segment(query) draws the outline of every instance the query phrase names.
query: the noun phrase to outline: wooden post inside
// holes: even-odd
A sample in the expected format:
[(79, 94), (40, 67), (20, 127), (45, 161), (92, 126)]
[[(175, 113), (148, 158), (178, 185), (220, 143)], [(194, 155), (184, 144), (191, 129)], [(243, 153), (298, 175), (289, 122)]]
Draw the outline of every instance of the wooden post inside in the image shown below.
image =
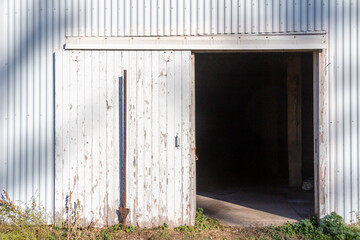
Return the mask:
[(289, 175), (289, 183), (290, 187), (297, 187), (301, 186), (302, 182), (302, 122), (301, 115), (302, 117), (301, 104), (301, 54), (292, 53), (287, 56), (287, 85), (288, 127), (288, 153)]

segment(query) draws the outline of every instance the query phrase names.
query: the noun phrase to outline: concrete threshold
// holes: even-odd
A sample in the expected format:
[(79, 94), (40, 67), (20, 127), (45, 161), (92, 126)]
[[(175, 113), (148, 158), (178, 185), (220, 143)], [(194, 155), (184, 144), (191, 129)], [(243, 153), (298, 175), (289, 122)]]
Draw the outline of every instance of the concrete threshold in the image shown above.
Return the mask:
[(230, 193), (217, 192), (215, 193), (198, 193), (197, 198), (197, 208), (203, 208), (205, 213), (209, 216), (219, 220), (223, 223), (231, 226), (248, 227), (260, 227), (272, 225), (281, 225), (287, 222), (296, 222), (306, 217), (310, 217), (313, 213), (313, 203), (311, 193), (306, 192), (302, 195), (299, 191), (295, 192), (287, 192), (283, 193), (275, 192), (248, 192), (237, 191)]

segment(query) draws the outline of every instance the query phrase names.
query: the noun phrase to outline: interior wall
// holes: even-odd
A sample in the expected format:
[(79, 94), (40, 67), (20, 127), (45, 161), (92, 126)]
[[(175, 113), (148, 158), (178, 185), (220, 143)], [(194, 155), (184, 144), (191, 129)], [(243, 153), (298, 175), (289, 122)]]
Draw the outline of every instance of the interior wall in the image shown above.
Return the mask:
[[(250, 183), (288, 183), (287, 134), (287, 102), (286, 79), (286, 53), (205, 53), (196, 55), (195, 77), (196, 89), (196, 140), (198, 161), (197, 162), (197, 187), (199, 191), (213, 188)], [(304, 164), (303, 171), (305, 176), (310, 176), (313, 171), (312, 155), (312, 72), (306, 67), (303, 75), (304, 83), (303, 94), (305, 98), (302, 105), (310, 111), (304, 111), (303, 120), (305, 126), (303, 138), (306, 143), (303, 147)], [(302, 53), (304, 66), (308, 66), (312, 67), (312, 53)], [(311, 145), (311, 154), (308, 150)]]

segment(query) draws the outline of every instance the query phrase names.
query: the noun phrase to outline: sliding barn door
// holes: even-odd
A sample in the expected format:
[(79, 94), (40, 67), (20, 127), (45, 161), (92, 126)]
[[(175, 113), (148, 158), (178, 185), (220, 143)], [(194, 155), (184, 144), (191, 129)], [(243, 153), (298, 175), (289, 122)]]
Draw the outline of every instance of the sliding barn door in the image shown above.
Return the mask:
[[(81, 224), (86, 225), (93, 224), (97, 226), (110, 225), (118, 222), (117, 210), (123, 197), (122, 186), (122, 171), (121, 146), (126, 146), (126, 207), (130, 209), (128, 223), (142, 227), (159, 226), (166, 223), (172, 226), (194, 223), (195, 211), (195, 165), (193, 155), (191, 128), (191, 55), (189, 51), (61, 51), (56, 54), (55, 113), (55, 177), (55, 209), (57, 220), (64, 220), (70, 214), (66, 207), (71, 194), (72, 207), (76, 206), (75, 202), (79, 199)], [(123, 119), (121, 82), (124, 77), (124, 69), (127, 75), (126, 94), (126, 119)], [(123, 122), (126, 127), (126, 144), (119, 142), (122, 138), (119, 126)]]

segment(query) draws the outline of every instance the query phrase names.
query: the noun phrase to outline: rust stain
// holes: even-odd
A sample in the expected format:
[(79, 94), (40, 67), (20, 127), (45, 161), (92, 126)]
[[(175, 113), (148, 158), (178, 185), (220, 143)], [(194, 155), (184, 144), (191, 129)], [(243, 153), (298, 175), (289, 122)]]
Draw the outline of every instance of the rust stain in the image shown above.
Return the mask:
[(72, 104), (70, 104), (69, 107), (71, 110), (73, 108)]
[(138, 82), (141, 78), (141, 70), (139, 68), (138, 73)]
[(84, 155), (84, 159), (87, 160), (88, 159), (87, 155)]

